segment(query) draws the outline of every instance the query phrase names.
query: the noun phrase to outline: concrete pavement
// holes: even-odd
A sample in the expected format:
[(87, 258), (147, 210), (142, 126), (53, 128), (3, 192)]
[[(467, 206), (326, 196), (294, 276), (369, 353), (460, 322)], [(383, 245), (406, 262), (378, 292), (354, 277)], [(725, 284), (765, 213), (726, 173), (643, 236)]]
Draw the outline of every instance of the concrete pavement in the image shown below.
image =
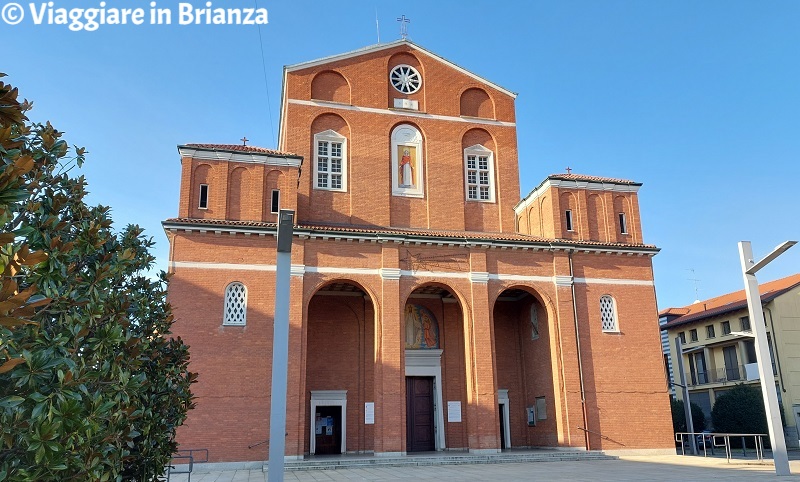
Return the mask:
[[(285, 481), (392, 481), (403, 480), (440, 481), (487, 481), (519, 481), (536, 480), (559, 481), (671, 481), (684, 480), (724, 480), (733, 479), (758, 481), (779, 480), (800, 480), (800, 460), (790, 461), (792, 476), (778, 478), (770, 461), (761, 464), (753, 460), (733, 460), (729, 464), (725, 459), (688, 456), (663, 456), (626, 456), (615, 460), (491, 464), (474, 464), (439, 466), (383, 467), (354, 468), (348, 469), (294, 471), (285, 473)], [(246, 470), (203, 472), (202, 465), (197, 465), (191, 478), (191, 482), (265, 482), (267, 473), (258, 470)], [(169, 482), (187, 482), (187, 475), (173, 475)]]

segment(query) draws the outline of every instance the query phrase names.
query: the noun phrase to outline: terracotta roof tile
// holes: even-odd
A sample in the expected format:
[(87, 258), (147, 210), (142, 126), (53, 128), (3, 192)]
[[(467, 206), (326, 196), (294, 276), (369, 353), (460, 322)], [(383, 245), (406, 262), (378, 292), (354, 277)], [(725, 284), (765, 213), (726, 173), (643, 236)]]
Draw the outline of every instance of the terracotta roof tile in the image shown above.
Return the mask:
[[(713, 298), (680, 308), (668, 308), (661, 311), (659, 315), (679, 314), (677, 310), (686, 311), (683, 315), (663, 325), (662, 329), (669, 328), (710, 317), (717, 316), (741, 309), (747, 306), (745, 291), (741, 290)], [(759, 290), (762, 303), (767, 302), (800, 285), (800, 273), (783, 278), (760, 284)]]
[[(295, 226), (295, 230), (302, 230), (317, 231), (323, 233), (339, 233), (368, 234), (392, 236), (415, 236), (436, 238), (520, 242), (549, 244), (553, 243), (565, 245), (607, 247), (612, 249), (625, 248), (634, 248), (652, 250), (658, 250), (655, 245), (615, 243), (605, 243), (593, 241), (580, 241), (544, 238), (515, 233), (433, 230), (409, 228), (392, 228), (364, 226), (321, 224), (300, 224)], [(266, 228), (270, 229), (276, 227), (276, 223), (271, 223), (252, 221), (242, 221), (186, 218), (172, 218), (165, 221), (165, 223), (196, 225)]]
[(179, 147), (186, 147), (211, 150), (230, 151), (236, 152), (251, 153), (266, 154), (276, 156), (298, 156), (297, 154), (284, 152), (266, 148), (256, 146), (221, 144), (212, 144), (190, 143)]
[(598, 182), (619, 184), (632, 185), (642, 185), (640, 183), (630, 180), (611, 178), (596, 176), (577, 174), (553, 174), (548, 177), (548, 179), (559, 180), (585, 181), (588, 182)]

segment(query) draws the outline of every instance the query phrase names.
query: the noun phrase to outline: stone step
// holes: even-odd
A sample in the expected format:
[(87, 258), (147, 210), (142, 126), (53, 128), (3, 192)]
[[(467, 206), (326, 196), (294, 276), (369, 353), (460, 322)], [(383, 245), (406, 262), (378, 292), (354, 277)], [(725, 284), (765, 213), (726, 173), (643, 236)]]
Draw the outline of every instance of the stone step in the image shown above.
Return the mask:
[[(331, 470), (349, 468), (417, 466), (472, 464), (527, 463), (563, 461), (598, 460), (616, 460), (617, 457), (607, 455), (602, 452), (584, 452), (555, 451), (543, 453), (501, 454), (493, 455), (443, 455), (396, 457), (376, 457), (327, 459), (314, 459), (285, 463), (285, 470), (290, 471), (323, 470)], [(263, 470), (267, 471), (268, 465), (264, 463)]]

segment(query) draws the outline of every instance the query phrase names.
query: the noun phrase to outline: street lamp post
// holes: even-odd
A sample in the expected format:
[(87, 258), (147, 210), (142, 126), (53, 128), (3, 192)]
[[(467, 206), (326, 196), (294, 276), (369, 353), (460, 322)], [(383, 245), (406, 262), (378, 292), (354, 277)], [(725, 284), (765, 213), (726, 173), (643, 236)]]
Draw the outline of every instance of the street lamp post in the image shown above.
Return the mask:
[(754, 262), (751, 244), (749, 241), (740, 241), (739, 250), (749, 314), (755, 341), (755, 346), (762, 392), (764, 401), (776, 475), (781, 476), (790, 475), (790, 470), (774, 380), (774, 373), (771, 364), (765, 324), (758, 284), (755, 273), (792, 246), (798, 241), (787, 241), (777, 247), (768, 255), (758, 262)]

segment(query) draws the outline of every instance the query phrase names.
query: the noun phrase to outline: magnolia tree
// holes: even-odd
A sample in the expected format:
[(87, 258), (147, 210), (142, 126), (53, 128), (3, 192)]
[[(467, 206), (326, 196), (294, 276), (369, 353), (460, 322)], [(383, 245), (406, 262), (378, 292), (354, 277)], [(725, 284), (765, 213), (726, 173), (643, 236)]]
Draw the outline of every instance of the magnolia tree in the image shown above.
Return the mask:
[(193, 406), (190, 385), (197, 376), (188, 371), (189, 352), (183, 341), (171, 337), (172, 312), (166, 301), (167, 276), (162, 271), (155, 280), (147, 275), (155, 259), (149, 252), (154, 242), (137, 226), (131, 225), (118, 232), (113, 230), (109, 207), (86, 205), (86, 180), (71, 173), (84, 162), (85, 149), (71, 149), (52, 125), (31, 123), (26, 115), (32, 104), (18, 100), (18, 90), (0, 81), (0, 271), (2, 278), (0, 293), (0, 481), (155, 480), (164, 470), (176, 448), (175, 432)]

